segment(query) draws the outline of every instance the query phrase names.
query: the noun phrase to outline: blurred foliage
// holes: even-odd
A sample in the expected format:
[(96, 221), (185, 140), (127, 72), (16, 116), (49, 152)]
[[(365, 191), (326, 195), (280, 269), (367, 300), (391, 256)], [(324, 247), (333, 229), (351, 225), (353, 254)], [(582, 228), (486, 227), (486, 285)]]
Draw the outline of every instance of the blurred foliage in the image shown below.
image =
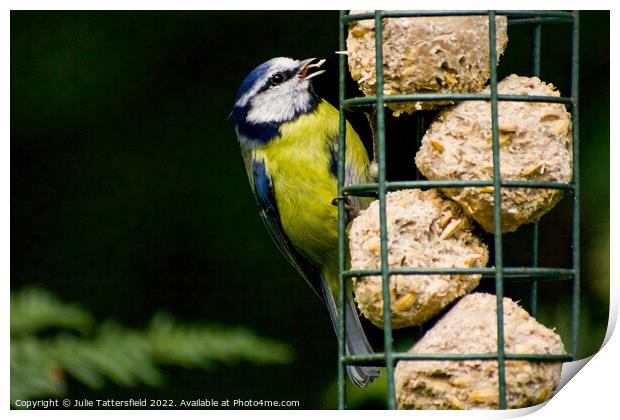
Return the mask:
[(287, 345), (259, 337), (245, 329), (186, 325), (179, 324), (166, 314), (158, 313), (144, 330), (130, 329), (112, 322), (96, 323), (92, 315), (80, 307), (61, 302), (51, 293), (42, 289), (28, 288), (11, 295), (11, 358), (10, 362), (11, 380), (11, 399), (31, 399), (65, 395), (67, 375), (91, 388), (100, 389), (105, 386), (107, 379), (122, 387), (136, 386), (141, 383), (151, 386), (162, 386), (163, 380), (159, 365), (174, 365), (190, 368), (210, 369), (215, 363), (232, 363), (247, 362), (258, 364), (289, 363), (293, 357)]

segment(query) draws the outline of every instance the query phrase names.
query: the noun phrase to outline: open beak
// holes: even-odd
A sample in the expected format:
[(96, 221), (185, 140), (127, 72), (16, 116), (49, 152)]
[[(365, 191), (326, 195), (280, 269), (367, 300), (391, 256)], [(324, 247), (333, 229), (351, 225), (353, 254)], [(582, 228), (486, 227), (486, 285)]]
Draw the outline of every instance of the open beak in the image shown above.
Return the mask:
[(300, 81), (309, 80), (325, 72), (325, 70), (319, 70), (312, 73), (308, 74), (309, 70), (313, 68), (318, 68), (327, 60), (323, 59), (319, 60), (317, 63), (311, 64), (316, 58), (309, 58), (311, 59), (302, 60), (300, 63), (300, 70), (298, 74)]

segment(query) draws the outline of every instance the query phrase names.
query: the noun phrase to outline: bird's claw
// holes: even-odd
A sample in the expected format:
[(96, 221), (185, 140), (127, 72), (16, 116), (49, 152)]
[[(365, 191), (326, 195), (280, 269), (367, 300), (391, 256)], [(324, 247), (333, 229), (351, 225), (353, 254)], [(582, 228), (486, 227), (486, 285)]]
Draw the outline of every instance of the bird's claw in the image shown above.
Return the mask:
[(345, 204), (345, 208), (347, 208), (351, 203), (350, 199), (347, 197), (336, 197), (332, 199), (331, 204), (334, 206), (338, 206), (339, 200), (341, 199), (343, 200)]

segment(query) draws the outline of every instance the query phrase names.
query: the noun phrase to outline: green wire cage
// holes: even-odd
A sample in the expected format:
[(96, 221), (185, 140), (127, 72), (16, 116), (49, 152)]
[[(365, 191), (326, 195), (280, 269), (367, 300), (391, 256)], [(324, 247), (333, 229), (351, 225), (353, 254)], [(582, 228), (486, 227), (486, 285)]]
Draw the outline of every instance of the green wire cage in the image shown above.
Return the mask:
[[(345, 84), (347, 75), (345, 55), (339, 58), (339, 93), (340, 129), (338, 154), (339, 270), (340, 289), (338, 303), (340, 315), (338, 333), (338, 409), (346, 409), (346, 365), (361, 365), (385, 366), (387, 378), (387, 404), (389, 409), (396, 409), (394, 374), (396, 361), (405, 360), (498, 360), (499, 409), (506, 409), (505, 360), (560, 361), (574, 361), (578, 353), (580, 302), (579, 123), (578, 101), (579, 77), (579, 13), (574, 11), (378, 11), (349, 15), (340, 11), (339, 50), (346, 50), (345, 39), (348, 24), (360, 20), (375, 19), (375, 35), (376, 96), (347, 98)], [(388, 269), (386, 217), (386, 192), (395, 190), (415, 188), (461, 187), (494, 187), (494, 236), (495, 256), (491, 267), (479, 268), (426, 268)], [(490, 101), (492, 126), (493, 179), (473, 181), (431, 181), (419, 179), (408, 181), (390, 182), (386, 180), (386, 144), (384, 105), (389, 102), (432, 101), (438, 100), (460, 101), (469, 100)], [(497, 352), (485, 354), (415, 354), (395, 352), (393, 346), (389, 283), (391, 274), (425, 275), (434, 274), (479, 274), (494, 280), (497, 303)], [(385, 96), (383, 90), (382, 19), (390, 17), (469, 16), (488, 16), (489, 24), (490, 93), (429, 93)], [(573, 181), (568, 184), (547, 182), (501, 181), (499, 162), (498, 101), (552, 102), (565, 104), (571, 110), (573, 126)], [(538, 223), (533, 224), (531, 240), (530, 265), (521, 267), (505, 267), (503, 259), (501, 221), (501, 188), (526, 188), (562, 189), (572, 195), (572, 266), (568, 268), (538, 267), (538, 250), (539, 234)], [(543, 25), (562, 24), (572, 26), (571, 73), (570, 97), (506, 95), (498, 94), (497, 86), (496, 15), (506, 16), (510, 25), (529, 25), (533, 33), (531, 74), (539, 77), (541, 58), (541, 30)], [(572, 281), (571, 324), (571, 351), (568, 355), (508, 354), (504, 350), (503, 311), (504, 283), (512, 281), (525, 281), (529, 286), (529, 308), (532, 316), (536, 317), (538, 286), (539, 281), (554, 281), (567, 280)], [(346, 356), (345, 351), (345, 283), (356, 276), (381, 275), (384, 310), (384, 351), (362, 356)], [(372, 195), (378, 197), (380, 229), (380, 270), (346, 270), (346, 246), (345, 197)], [(374, 105), (376, 112), (376, 131), (378, 174), (378, 182), (345, 186), (345, 110), (360, 110)], [(423, 134), (423, 116), (414, 114), (418, 146)]]

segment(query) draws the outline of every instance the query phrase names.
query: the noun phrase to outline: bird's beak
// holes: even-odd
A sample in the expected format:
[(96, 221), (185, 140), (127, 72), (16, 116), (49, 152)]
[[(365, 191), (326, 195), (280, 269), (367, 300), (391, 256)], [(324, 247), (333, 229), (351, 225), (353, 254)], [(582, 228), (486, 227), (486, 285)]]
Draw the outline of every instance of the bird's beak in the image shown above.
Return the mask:
[(319, 60), (317, 63), (311, 64), (316, 58), (310, 58), (305, 60), (300, 61), (300, 67), (299, 65), (300, 70), (298, 74), (301, 81), (308, 80), (317, 76), (325, 72), (325, 70), (319, 70), (312, 73), (308, 75), (308, 71), (312, 68), (318, 68), (327, 60), (323, 59)]

